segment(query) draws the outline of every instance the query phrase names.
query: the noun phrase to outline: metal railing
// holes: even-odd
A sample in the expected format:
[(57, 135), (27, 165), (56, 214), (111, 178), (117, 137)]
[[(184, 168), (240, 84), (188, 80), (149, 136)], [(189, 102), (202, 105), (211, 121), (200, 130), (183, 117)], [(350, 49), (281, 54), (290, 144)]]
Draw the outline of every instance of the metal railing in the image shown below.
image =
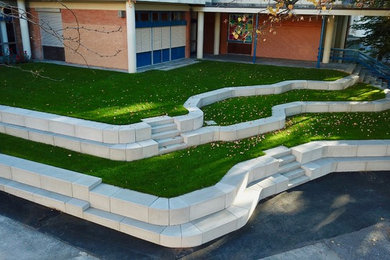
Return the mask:
[(390, 67), (379, 61), (365, 54), (360, 51), (351, 49), (347, 49), (331, 48), (330, 59), (332, 62), (338, 61), (356, 63), (373, 74), (373, 76), (384, 79), (390, 83)]

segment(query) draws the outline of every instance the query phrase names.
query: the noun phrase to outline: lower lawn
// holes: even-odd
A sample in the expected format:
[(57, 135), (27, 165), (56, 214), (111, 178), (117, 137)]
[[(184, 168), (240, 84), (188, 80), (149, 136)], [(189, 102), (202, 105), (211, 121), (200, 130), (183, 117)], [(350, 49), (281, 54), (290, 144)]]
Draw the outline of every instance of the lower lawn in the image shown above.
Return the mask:
[(0, 104), (47, 112), (114, 124), (126, 124), (139, 122), (143, 118), (167, 114), (171, 116), (188, 113), (183, 105), (189, 96), (224, 87), (269, 84), (292, 79), (306, 80), (335, 80), (345, 76), (345, 73), (337, 71), (247, 64), (203, 61), (193, 65), (169, 71), (150, 71), (142, 73), (132, 74), (99, 70), (86, 69), (43, 63), (30, 63), (21, 65), (22, 70), (31, 70), (40, 72), (42, 76), (51, 78), (34, 77), (30, 72), (24, 72), (15, 68), (0, 67)]

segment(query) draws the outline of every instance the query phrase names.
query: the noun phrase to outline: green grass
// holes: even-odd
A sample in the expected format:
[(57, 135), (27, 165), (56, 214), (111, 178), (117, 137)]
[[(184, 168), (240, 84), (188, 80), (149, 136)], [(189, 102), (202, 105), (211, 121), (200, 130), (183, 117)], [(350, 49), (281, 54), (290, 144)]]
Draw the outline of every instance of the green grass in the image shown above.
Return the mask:
[(203, 107), (204, 115), (205, 120), (213, 120), (219, 125), (229, 125), (242, 122), (249, 121), (271, 116), (272, 112), (271, 108), (276, 105), (296, 101), (360, 101), (365, 100), (367, 101), (385, 98), (384, 92), (379, 89), (364, 83), (359, 83), (344, 90), (338, 91), (301, 90), (294, 90), (282, 94), (274, 95), (259, 96), (232, 98)]
[(21, 65), (24, 70), (30, 70), (39, 71), (42, 75), (59, 81), (34, 77), (31, 73), (12, 68), (0, 67), (0, 104), (47, 112), (115, 124), (126, 124), (138, 122), (143, 118), (167, 114), (171, 116), (188, 113), (183, 105), (187, 98), (193, 95), (224, 87), (275, 83), (280, 81), (297, 79), (318, 80), (335, 80), (345, 76), (345, 73), (337, 71), (245, 64), (204, 61), (193, 65), (166, 72), (162, 71), (151, 71), (143, 73), (131, 74), (107, 71), (86, 69), (42, 63), (32, 63)]
[(390, 110), (378, 113), (343, 113), (309, 114), (300, 115), (287, 119), (287, 128), (271, 133), (232, 142), (217, 142), (133, 162), (117, 162), (69, 151), (61, 148), (33, 142), (6, 135), (0, 133), (0, 152), (11, 155), (76, 171), (100, 177), (107, 183), (163, 197), (172, 197), (215, 184), (221, 179), (232, 166), (239, 162), (262, 155), (264, 150), (280, 145), (293, 146), (315, 140), (358, 139), (390, 139)]

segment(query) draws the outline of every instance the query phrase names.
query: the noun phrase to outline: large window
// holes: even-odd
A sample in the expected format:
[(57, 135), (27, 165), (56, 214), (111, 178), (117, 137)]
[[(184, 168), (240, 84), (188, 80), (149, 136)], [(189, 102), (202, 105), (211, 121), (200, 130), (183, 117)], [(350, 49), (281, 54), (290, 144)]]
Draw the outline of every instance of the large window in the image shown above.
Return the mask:
[(230, 14), (229, 17), (229, 22), (228, 39), (230, 42), (247, 43), (252, 43), (253, 25), (253, 15), (243, 14)]

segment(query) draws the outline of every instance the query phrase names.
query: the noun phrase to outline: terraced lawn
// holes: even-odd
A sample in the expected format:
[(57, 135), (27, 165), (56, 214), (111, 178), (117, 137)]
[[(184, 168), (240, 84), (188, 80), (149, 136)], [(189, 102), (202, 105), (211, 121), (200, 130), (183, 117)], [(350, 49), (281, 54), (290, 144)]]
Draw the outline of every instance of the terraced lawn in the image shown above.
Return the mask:
[(342, 113), (308, 114), (287, 118), (287, 128), (267, 134), (232, 142), (217, 142), (203, 145), (163, 155), (132, 162), (124, 162), (112, 161), (70, 151), (60, 148), (33, 142), (6, 135), (0, 133), (0, 152), (11, 155), (76, 171), (100, 177), (106, 183), (164, 197), (173, 197), (215, 184), (221, 179), (232, 166), (239, 162), (262, 155), (264, 150), (280, 145), (293, 146), (315, 140), (358, 139), (390, 139), (390, 110), (378, 113)]
[(86, 69), (42, 63), (32, 63), (21, 65), (21, 69), (37, 71), (42, 75), (51, 79), (35, 77), (30, 73), (13, 68), (0, 67), (0, 104), (47, 112), (115, 124), (126, 124), (138, 122), (143, 118), (167, 114), (172, 116), (188, 113), (183, 105), (187, 98), (193, 95), (224, 87), (277, 83), (284, 80), (302, 79), (313, 80), (335, 80), (345, 76), (347, 74), (338, 71), (271, 66), (207, 61), (203, 61), (196, 64), (166, 72), (162, 71), (150, 71), (142, 73), (132, 74), (99, 70)]
[(353, 86), (341, 91), (302, 90), (294, 90), (282, 94), (261, 96), (244, 97), (232, 98), (209, 105), (201, 108), (204, 112), (204, 116), (205, 120), (213, 120), (219, 125), (229, 125), (254, 120), (261, 118), (272, 116), (272, 107), (280, 104), (297, 101), (355, 101), (364, 100), (369, 101), (384, 98), (385, 94), (379, 89), (364, 83), (358, 83)]

